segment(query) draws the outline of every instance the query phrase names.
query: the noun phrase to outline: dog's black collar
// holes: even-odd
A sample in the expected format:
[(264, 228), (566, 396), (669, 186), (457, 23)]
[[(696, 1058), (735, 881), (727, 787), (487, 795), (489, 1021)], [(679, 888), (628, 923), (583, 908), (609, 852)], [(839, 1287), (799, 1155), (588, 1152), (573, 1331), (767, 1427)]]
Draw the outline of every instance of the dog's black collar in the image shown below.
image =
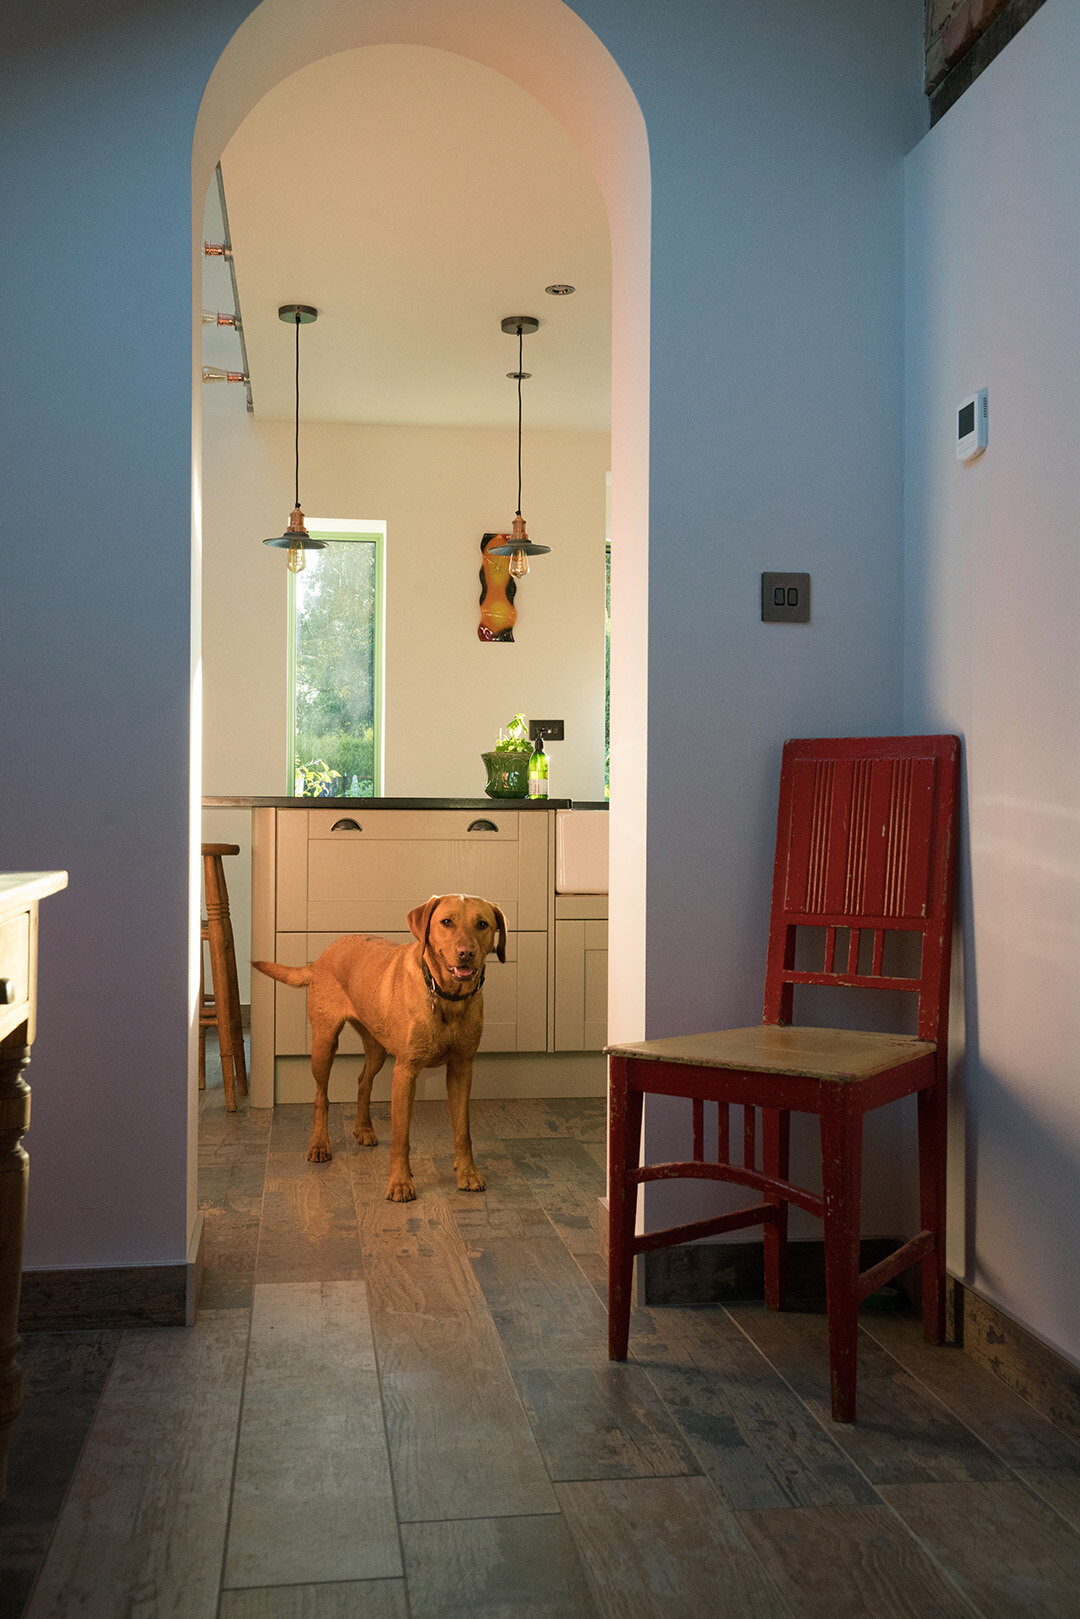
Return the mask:
[(424, 979), (430, 993), (444, 1000), (454, 1002), (466, 1001), (476, 995), (483, 985), (486, 973), (486, 966), (481, 969), (479, 979), (473, 989), (466, 994), (460, 995), (453, 995), (441, 989), (422, 957), (421, 966)]

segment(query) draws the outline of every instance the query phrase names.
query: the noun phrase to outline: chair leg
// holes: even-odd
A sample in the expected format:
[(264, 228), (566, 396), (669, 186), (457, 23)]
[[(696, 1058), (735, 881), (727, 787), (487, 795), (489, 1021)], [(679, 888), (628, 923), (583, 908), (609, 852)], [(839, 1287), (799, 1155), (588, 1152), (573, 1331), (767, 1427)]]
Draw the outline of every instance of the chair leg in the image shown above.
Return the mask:
[(626, 1181), (627, 1172), (639, 1166), (644, 1093), (628, 1088), (628, 1059), (613, 1056), (610, 1060), (609, 1124), (609, 1359), (623, 1360), (627, 1357), (634, 1259), (633, 1242), (636, 1219), (638, 1185)]
[(821, 1116), (825, 1254), (832, 1419), (847, 1423), (855, 1420), (857, 1358), (860, 1208), (862, 1141), (862, 1115), (850, 1100), (843, 1083), (825, 1084)]
[(945, 1339), (946, 1295), (945, 1250), (947, 1177), (946, 1142), (947, 1087), (944, 1071), (939, 1071), (935, 1084), (918, 1094), (918, 1131), (920, 1174), (920, 1215), (922, 1229), (935, 1231), (935, 1248), (921, 1260), (922, 1308), (925, 1340), (939, 1345)]
[[(767, 1194), (767, 1200), (775, 1209), (775, 1217), (764, 1225), (764, 1261), (765, 1303), (768, 1308), (779, 1311), (784, 1308), (787, 1272), (788, 1202), (778, 1196)], [(763, 1109), (763, 1171), (772, 1178), (788, 1181), (790, 1173), (790, 1114), (787, 1110)]]

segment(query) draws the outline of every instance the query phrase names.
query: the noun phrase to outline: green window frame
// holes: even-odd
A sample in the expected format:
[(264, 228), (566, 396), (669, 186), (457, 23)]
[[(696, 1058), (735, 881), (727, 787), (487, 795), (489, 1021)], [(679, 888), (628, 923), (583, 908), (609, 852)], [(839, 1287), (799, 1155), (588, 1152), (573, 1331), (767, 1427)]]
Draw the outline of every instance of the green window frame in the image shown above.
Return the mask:
[[(379, 797), (383, 793), (384, 765), (385, 523), (336, 519), (310, 519), (307, 531), (326, 542), (327, 551), (308, 551), (307, 566), (300, 575), (288, 574), (286, 748), (286, 794), (297, 797), (352, 797), (353, 776), (357, 778), (358, 796)], [(318, 752), (325, 771), (310, 768), (316, 761), (297, 758), (298, 722), (298, 634), (302, 629), (302, 615), (297, 603), (307, 583), (318, 574), (319, 560), (335, 552), (335, 564), (342, 562), (342, 547), (365, 546), (372, 548), (369, 577), (373, 585), (365, 619), (371, 660), (367, 672), (371, 687), (370, 774), (365, 765), (363, 776), (349, 768), (361, 754), (367, 760), (366, 737), (355, 738), (356, 726), (343, 729), (335, 752), (334, 742), (326, 742)], [(297, 779), (300, 771), (308, 771), (305, 779)]]

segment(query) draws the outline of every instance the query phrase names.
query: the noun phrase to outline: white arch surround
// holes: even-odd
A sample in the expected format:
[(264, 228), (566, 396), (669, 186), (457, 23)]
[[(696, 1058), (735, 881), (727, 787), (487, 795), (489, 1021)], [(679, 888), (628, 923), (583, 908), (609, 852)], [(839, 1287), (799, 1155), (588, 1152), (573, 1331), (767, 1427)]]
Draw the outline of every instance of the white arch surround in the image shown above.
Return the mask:
[[(503, 74), (545, 106), (576, 141), (596, 177), (607, 208), (612, 248), (612, 527), (619, 540), (612, 582), (611, 726), (612, 738), (610, 1028), (620, 1039), (640, 1038), (644, 1035), (648, 449), (650, 170), (644, 118), (626, 79), (597, 35), (561, 0), (471, 0), (450, 6), (443, 0), (314, 0), (300, 8), (293, 0), (263, 0), (231, 38), (208, 81), (196, 124), (192, 161), (193, 377), (199, 376), (201, 225), (203, 202), (215, 162), (247, 113), (275, 84), (316, 59), (360, 46), (413, 43), (463, 54)], [(200, 392), (194, 391), (193, 489), (200, 483)], [(196, 496), (195, 555), (199, 555), (199, 516)]]
[[(633, 1036), (647, 988), (647, 1035), (753, 1021), (758, 1011), (779, 741), (784, 735), (868, 734), (897, 728), (902, 610), (903, 177), (899, 161), (924, 131), (925, 104), (908, 68), (921, 36), (921, 6), (760, 0), (752, 7), (616, 0), (350, 0), (348, 7), (291, 0), (119, 0), (107, 7), (73, 7), (68, 0), (12, 0), (1, 67), (9, 210), (21, 244), (6, 267), (12, 300), (29, 318), (12, 323), (5, 350), (13, 377), (5, 435), (22, 556), (4, 580), (5, 756), (21, 762), (17, 790), (0, 795), (0, 832), (11, 869), (69, 869), (41, 945), (42, 1024), (34, 1053), (33, 1183), (25, 1253), (28, 1270), (175, 1266), (185, 1261), (189, 1011), (192, 826), (199, 826), (199, 768), (189, 763), (190, 716), (197, 718), (199, 577), (192, 620), (192, 406), (193, 138), (200, 208), (213, 157), (264, 84), (324, 51), (381, 38), (471, 52), (552, 108), (591, 164), (607, 201), (613, 242), (616, 568), (614, 876), (618, 996), (612, 1032)], [(757, 621), (757, 573), (781, 560), (814, 572), (818, 623), (804, 634), (775, 636)], [(649, 862), (647, 974), (644, 967), (645, 447), (650, 455)], [(775, 431), (796, 384), (807, 405), (778, 455)], [(893, 1151), (878, 1154), (883, 1203), (897, 1179)], [(648, 162), (641, 120), (620, 68), (648, 116)]]

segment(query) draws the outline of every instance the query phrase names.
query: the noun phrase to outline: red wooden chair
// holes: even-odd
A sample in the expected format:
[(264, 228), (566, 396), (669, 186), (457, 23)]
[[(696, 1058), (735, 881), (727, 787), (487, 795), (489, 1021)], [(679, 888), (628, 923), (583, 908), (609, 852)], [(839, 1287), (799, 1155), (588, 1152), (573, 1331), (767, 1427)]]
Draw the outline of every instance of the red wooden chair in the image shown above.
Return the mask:
[[(944, 1228), (945, 1224), (946, 1051), (959, 743), (952, 735), (930, 737), (789, 741), (784, 747), (762, 1026), (608, 1047), (610, 1078), (609, 1355), (620, 1361), (627, 1353), (633, 1261), (638, 1253), (759, 1224), (763, 1225), (766, 1305), (783, 1308), (789, 1202), (823, 1219), (833, 1419), (855, 1420), (857, 1312), (862, 1299), (916, 1261), (921, 1261), (923, 1326), (928, 1341), (942, 1342), (945, 1322)], [(863, 1116), (868, 1110), (917, 1092), (921, 1231), (896, 1252), (864, 1273), (858, 1269)], [(918, 1006), (917, 1036), (792, 1026), (794, 986), (827, 985), (915, 992)], [(635, 1236), (638, 1187), (652, 1181), (686, 1177), (731, 1182), (758, 1193), (760, 1201), (728, 1214)], [(646, 1092), (692, 1099), (693, 1159), (639, 1167), (643, 1102)], [(789, 1111), (820, 1115), (823, 1196), (789, 1182)], [(797, 967), (796, 936), (798, 928), (824, 929), (824, 960), (816, 971)], [(918, 968), (891, 966), (892, 932), (922, 935)], [(704, 1157), (704, 1101), (718, 1102), (717, 1162)], [(742, 1163), (731, 1163), (729, 1106), (743, 1107)], [(762, 1112), (762, 1168), (757, 1168), (755, 1119)]]

